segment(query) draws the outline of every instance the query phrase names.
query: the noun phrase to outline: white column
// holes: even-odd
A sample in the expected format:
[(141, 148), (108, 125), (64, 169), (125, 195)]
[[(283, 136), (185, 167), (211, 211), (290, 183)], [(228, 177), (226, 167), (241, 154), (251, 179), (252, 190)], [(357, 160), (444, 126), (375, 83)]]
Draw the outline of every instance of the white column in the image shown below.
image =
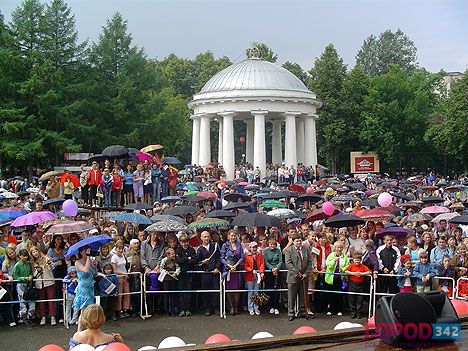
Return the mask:
[(296, 132), (296, 116), (300, 113), (290, 112), (284, 113), (286, 121), (285, 136), (285, 163), (288, 168), (290, 168), (292, 164), (296, 169), (297, 165)]
[(258, 166), (260, 170), (260, 178), (263, 179), (266, 175), (266, 158), (265, 125), (265, 116), (269, 111), (253, 111), (251, 112), (254, 117), (254, 138), (253, 163), (254, 169)]
[(304, 161), (304, 122), (303, 118), (300, 116), (296, 118), (296, 137), (297, 157), (297, 162), (299, 163), (303, 163)]
[(223, 167), (225, 171), (226, 175), (226, 180), (230, 180), (234, 179), (235, 173), (235, 161), (234, 138), (234, 133), (233, 118), (236, 114), (233, 112), (220, 113), (223, 119), (223, 144)]
[(201, 166), (205, 166), (211, 162), (211, 158), (210, 135), (210, 116), (205, 115), (200, 117), (200, 142), (199, 159), (199, 163)]
[(196, 116), (191, 116), (192, 121), (193, 119), (192, 134), (192, 156), (191, 163), (199, 165), (199, 157), (200, 135), (200, 119)]
[(245, 119), (246, 127), (246, 162), (253, 164), (254, 154), (254, 121), (250, 119), (246, 120)]
[(223, 142), (224, 144), (223, 137), (223, 118), (222, 116), (218, 116), (219, 131), (218, 132), (218, 163), (222, 165), (224, 165), (223, 158)]
[(315, 122), (317, 115), (309, 115), (304, 118), (305, 141), (307, 140), (305, 147), (304, 164), (307, 166), (313, 166), (315, 171), (315, 167), (317, 164), (317, 156), (316, 133), (316, 129)]
[(272, 163), (275, 164), (281, 164), (282, 162), (282, 147), (281, 126), (282, 120), (280, 119), (276, 119), (272, 120), (273, 131), (272, 138)]

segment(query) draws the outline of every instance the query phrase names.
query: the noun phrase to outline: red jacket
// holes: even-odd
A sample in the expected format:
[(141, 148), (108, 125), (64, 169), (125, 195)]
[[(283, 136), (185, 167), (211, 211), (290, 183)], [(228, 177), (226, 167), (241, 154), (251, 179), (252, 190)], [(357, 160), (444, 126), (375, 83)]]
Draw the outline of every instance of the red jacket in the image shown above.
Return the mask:
[(96, 185), (96, 186), (101, 184), (102, 176), (102, 174), (100, 170), (95, 170), (91, 169), (88, 173), (88, 185)]
[(317, 246), (316, 244), (317, 250), (318, 248), (320, 252), (318, 256), (317, 257), (317, 269), (321, 272), (322, 262), (324, 262), (330, 253), (331, 253), (332, 249), (331, 245), (329, 244), (325, 246), (325, 257), (322, 257), (322, 247), (320, 246), (320, 242), (317, 242)]
[(113, 191), (117, 190), (121, 190), (122, 188), (122, 180), (121, 176), (117, 174), (113, 174), (112, 177), (113, 177), (113, 181), (111, 190)]
[[(252, 272), (254, 268), (254, 256), (252, 255), (245, 255), (244, 258), (244, 268), (247, 272), (245, 275), (245, 281), (254, 281), (254, 275)], [(257, 272), (264, 273), (265, 269), (265, 265), (264, 258), (262, 254), (263, 253), (258, 253), (256, 257), (257, 268)]]

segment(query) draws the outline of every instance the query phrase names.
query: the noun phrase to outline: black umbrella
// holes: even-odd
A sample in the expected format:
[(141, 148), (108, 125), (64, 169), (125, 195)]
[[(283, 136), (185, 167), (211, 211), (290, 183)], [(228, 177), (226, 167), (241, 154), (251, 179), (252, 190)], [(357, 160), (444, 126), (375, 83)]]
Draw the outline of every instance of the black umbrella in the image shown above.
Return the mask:
[(224, 205), (223, 210), (232, 210), (237, 209), (246, 208), (250, 207), (250, 204), (241, 202), (234, 202), (232, 203), (228, 203), (225, 207)]
[(287, 195), (280, 192), (275, 192), (277, 193), (271, 193), (267, 195), (263, 196), (262, 197), (263, 200), (277, 200), (289, 197)]
[(351, 188), (355, 190), (365, 190), (366, 188), (365, 184), (361, 183), (345, 183), (344, 186)]
[(285, 195), (285, 197), (291, 198), (292, 197), (298, 197), (298, 194), (295, 192), (288, 190), (283, 190), (277, 193), (279, 193)]
[(173, 157), (164, 157), (161, 161), (163, 164), (172, 165), (180, 164), (181, 163), (177, 158)]
[(125, 210), (133, 210), (131, 211), (140, 210), (146, 210), (154, 208), (152, 207), (154, 206), (144, 203), (139, 202), (135, 203), (129, 204), (124, 207)]
[(361, 201), (360, 202), (360, 206), (367, 207), (375, 207), (379, 206), (377, 199), (366, 199)]
[(441, 197), (431, 196), (426, 196), (428, 197), (423, 197), (422, 200), (425, 203), (439, 203), (444, 201), (445, 200)]
[(459, 215), (461, 216), (457, 216), (449, 220), (449, 223), (465, 225), (468, 225), (468, 215)]
[(24, 196), (26, 196), (30, 194), (28, 191), (21, 191), (16, 193), (19, 197)]
[(413, 198), (405, 194), (396, 192), (390, 192), (391, 195), (395, 197), (400, 198), (406, 201), (410, 201), (414, 199)]
[(91, 214), (92, 211), (88, 209), (83, 208), (79, 208), (77, 212), (77, 215), (80, 216), (85, 216)]
[(177, 216), (189, 214), (193, 214), (197, 212), (198, 210), (198, 208), (194, 206), (179, 206), (172, 208), (168, 209), (163, 212), (165, 214)]
[(262, 193), (268, 193), (277, 192), (276, 190), (271, 188), (265, 187), (263, 188), (262, 188), (257, 192)]
[(89, 157), (88, 160), (89, 161), (94, 161), (98, 162), (100, 161), (104, 161), (107, 157), (102, 154), (94, 154), (94, 155)]
[(260, 190), (260, 187), (258, 185), (250, 184), (252, 185), (245, 186), (245, 190), (252, 191), (256, 191)]
[(212, 200), (206, 197), (195, 195), (189, 195), (182, 198), (184, 201), (191, 202), (196, 202)]
[(357, 201), (357, 199), (347, 194), (343, 194), (345, 195), (339, 195), (335, 196), (331, 199), (332, 201), (347, 202)]
[(364, 224), (365, 222), (364, 220), (357, 216), (350, 214), (339, 214), (329, 218), (325, 221), (325, 225), (329, 227), (337, 228), (348, 227), (356, 226), (360, 224)]
[(66, 200), (63, 198), (52, 198), (47, 200), (46, 200), (42, 203), (44, 206), (52, 204), (59, 204), (64, 202)]
[(255, 213), (250, 213), (242, 214), (234, 218), (231, 224), (233, 226), (237, 226), (256, 227), (260, 226), (271, 227), (280, 227), (280, 220), (276, 217), (257, 212), (253, 212)]
[(303, 194), (299, 195), (296, 201), (299, 202), (303, 202), (307, 201), (311, 203), (315, 203), (323, 199), (323, 197), (319, 195), (313, 194)]
[(239, 200), (243, 202), (246, 202), (251, 200), (250, 196), (240, 193), (229, 193), (224, 196), (223, 199), (229, 202), (238, 202)]
[(227, 210), (217, 210), (209, 212), (206, 214), (206, 218), (223, 218), (232, 217), (236, 217), (236, 214), (231, 211)]
[(277, 184), (279, 185), (277, 186), (285, 187), (290, 185), (290, 183), (288, 182), (281, 182)]
[(125, 146), (119, 145), (113, 145), (105, 148), (102, 152), (102, 153), (105, 157), (114, 158), (123, 158), (128, 156), (128, 150)]
[(129, 147), (128, 149), (127, 147), (128, 153), (128, 155), (131, 156), (135, 156), (136, 154), (141, 152), (141, 151), (135, 148), (131, 147)]

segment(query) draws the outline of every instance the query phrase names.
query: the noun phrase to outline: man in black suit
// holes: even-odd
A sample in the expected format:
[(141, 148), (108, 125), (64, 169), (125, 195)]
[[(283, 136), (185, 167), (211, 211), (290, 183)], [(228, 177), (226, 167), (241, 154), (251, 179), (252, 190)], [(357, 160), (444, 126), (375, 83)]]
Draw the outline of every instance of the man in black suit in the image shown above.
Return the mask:
[(297, 233), (293, 238), (293, 245), (288, 248), (285, 252), (285, 261), (288, 272), (286, 281), (288, 285), (288, 320), (290, 321), (294, 320), (295, 314), (295, 309), (296, 301), (299, 300), (299, 316), (305, 316), (304, 296), (305, 292), (303, 288), (308, 287), (306, 283), (310, 274), (312, 263), (312, 259), (310, 251), (302, 245), (302, 239)]

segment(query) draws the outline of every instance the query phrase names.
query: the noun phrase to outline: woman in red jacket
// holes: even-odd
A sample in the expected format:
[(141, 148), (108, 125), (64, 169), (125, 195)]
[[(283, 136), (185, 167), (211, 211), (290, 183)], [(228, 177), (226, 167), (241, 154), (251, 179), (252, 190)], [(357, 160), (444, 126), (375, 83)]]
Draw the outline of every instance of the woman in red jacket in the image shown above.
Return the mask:
[(248, 308), (250, 315), (260, 315), (259, 306), (252, 301), (251, 298), (254, 294), (258, 293), (259, 286), (261, 281), (264, 277), (265, 265), (264, 259), (262, 253), (258, 253), (258, 244), (255, 242), (251, 242), (249, 245), (249, 254), (244, 256), (244, 268), (247, 272), (245, 275), (245, 281), (248, 291)]

